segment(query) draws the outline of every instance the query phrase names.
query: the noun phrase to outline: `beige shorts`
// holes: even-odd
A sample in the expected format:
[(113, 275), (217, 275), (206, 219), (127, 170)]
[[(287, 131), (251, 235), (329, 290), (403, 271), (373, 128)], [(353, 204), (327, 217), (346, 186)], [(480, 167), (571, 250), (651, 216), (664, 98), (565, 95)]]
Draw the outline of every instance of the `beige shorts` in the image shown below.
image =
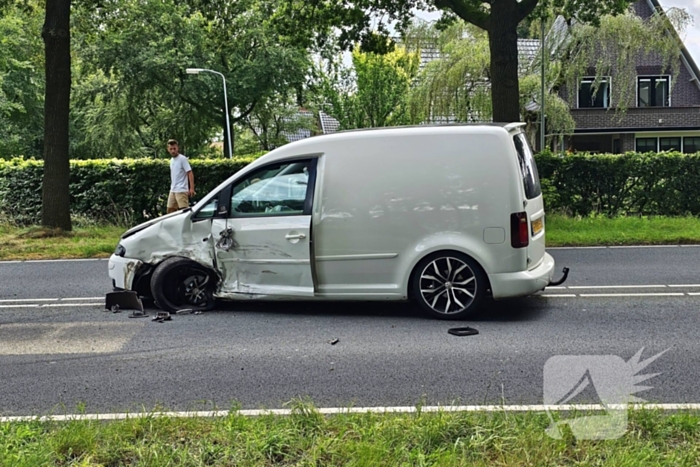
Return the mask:
[(188, 193), (178, 193), (170, 192), (169, 194), (167, 206), (169, 210), (171, 208), (176, 209), (183, 209), (189, 207), (189, 200)]

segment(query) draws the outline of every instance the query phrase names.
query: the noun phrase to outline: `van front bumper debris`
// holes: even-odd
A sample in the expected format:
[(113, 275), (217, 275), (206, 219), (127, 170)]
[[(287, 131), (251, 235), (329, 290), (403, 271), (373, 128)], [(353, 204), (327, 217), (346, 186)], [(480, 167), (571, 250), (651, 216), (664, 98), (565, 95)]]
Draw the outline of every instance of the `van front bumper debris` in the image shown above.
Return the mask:
[(519, 297), (531, 295), (544, 289), (552, 283), (555, 265), (554, 259), (550, 254), (545, 253), (544, 259), (538, 267), (532, 270), (510, 273), (491, 274), (488, 276), (491, 284), (492, 295), (495, 300), (509, 298)]
[(113, 288), (117, 290), (133, 290), (133, 287), (137, 272), (143, 263), (139, 260), (125, 258), (114, 254), (110, 257), (108, 265), (109, 275), (112, 281)]

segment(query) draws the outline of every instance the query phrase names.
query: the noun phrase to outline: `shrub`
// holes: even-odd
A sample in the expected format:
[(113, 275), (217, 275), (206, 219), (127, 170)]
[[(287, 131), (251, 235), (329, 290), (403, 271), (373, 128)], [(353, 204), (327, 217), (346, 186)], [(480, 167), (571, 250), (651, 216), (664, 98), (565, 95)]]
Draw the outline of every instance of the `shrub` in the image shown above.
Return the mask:
[(584, 154), (560, 155), (544, 152), (535, 156), (541, 178), (547, 181), (542, 184), (547, 210), (561, 210), (573, 215), (587, 216), (593, 214), (612, 216), (623, 215), (700, 215), (700, 154), (684, 154), (676, 152), (662, 153), (628, 153), (620, 155), (604, 154)]
[[(544, 152), (536, 156), (547, 210), (582, 216), (597, 215), (700, 215), (700, 154), (663, 153), (659, 154), (556, 154)], [(168, 159), (132, 159), (128, 160), (72, 160), (70, 182), (72, 215), (97, 221), (132, 225), (165, 213), (169, 184)], [(0, 218), (9, 219), (20, 225), (39, 224), (41, 209), (41, 182), (43, 174), (43, 161), (13, 159), (8, 161), (0, 161)], [(231, 159), (195, 159), (190, 161), (195, 174), (196, 195), (193, 200), (197, 201), (227, 178), (262, 154)]]
[[(128, 224), (136, 224), (165, 213), (170, 183), (169, 161), (164, 159), (71, 160), (70, 190), (72, 214), (104, 222)], [(20, 225), (29, 225), (40, 223), (42, 196), (43, 161), (13, 159), (9, 161), (0, 161), (0, 212)], [(196, 194), (192, 200), (199, 200), (223, 181), (255, 159), (258, 155), (229, 159), (194, 159), (190, 161), (195, 177)]]

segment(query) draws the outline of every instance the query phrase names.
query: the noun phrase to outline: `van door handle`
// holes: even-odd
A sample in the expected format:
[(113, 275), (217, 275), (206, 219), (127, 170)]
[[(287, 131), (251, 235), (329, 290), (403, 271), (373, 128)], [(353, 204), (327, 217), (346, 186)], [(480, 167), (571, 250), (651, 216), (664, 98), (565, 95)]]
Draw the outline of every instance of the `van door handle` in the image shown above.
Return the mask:
[(302, 239), (306, 238), (306, 235), (302, 233), (298, 233), (300, 234), (287, 234), (285, 238), (289, 240), (298, 239)]

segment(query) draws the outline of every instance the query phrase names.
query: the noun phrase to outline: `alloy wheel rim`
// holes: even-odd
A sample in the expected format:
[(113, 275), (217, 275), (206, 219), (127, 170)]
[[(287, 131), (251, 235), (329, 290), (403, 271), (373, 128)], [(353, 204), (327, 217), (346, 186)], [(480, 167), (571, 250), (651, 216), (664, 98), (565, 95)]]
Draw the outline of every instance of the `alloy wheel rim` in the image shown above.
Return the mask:
[(205, 275), (194, 275), (186, 278), (183, 283), (184, 289), (183, 290), (185, 301), (189, 304), (198, 306), (207, 301), (206, 286), (209, 280), (209, 277)]
[(468, 264), (462, 260), (454, 257), (442, 257), (432, 261), (425, 267), (421, 273), (419, 284), (421, 296), (426, 305), (437, 313), (448, 315), (458, 313), (468, 308), (473, 302), (477, 292), (477, 286), (475, 274)]

